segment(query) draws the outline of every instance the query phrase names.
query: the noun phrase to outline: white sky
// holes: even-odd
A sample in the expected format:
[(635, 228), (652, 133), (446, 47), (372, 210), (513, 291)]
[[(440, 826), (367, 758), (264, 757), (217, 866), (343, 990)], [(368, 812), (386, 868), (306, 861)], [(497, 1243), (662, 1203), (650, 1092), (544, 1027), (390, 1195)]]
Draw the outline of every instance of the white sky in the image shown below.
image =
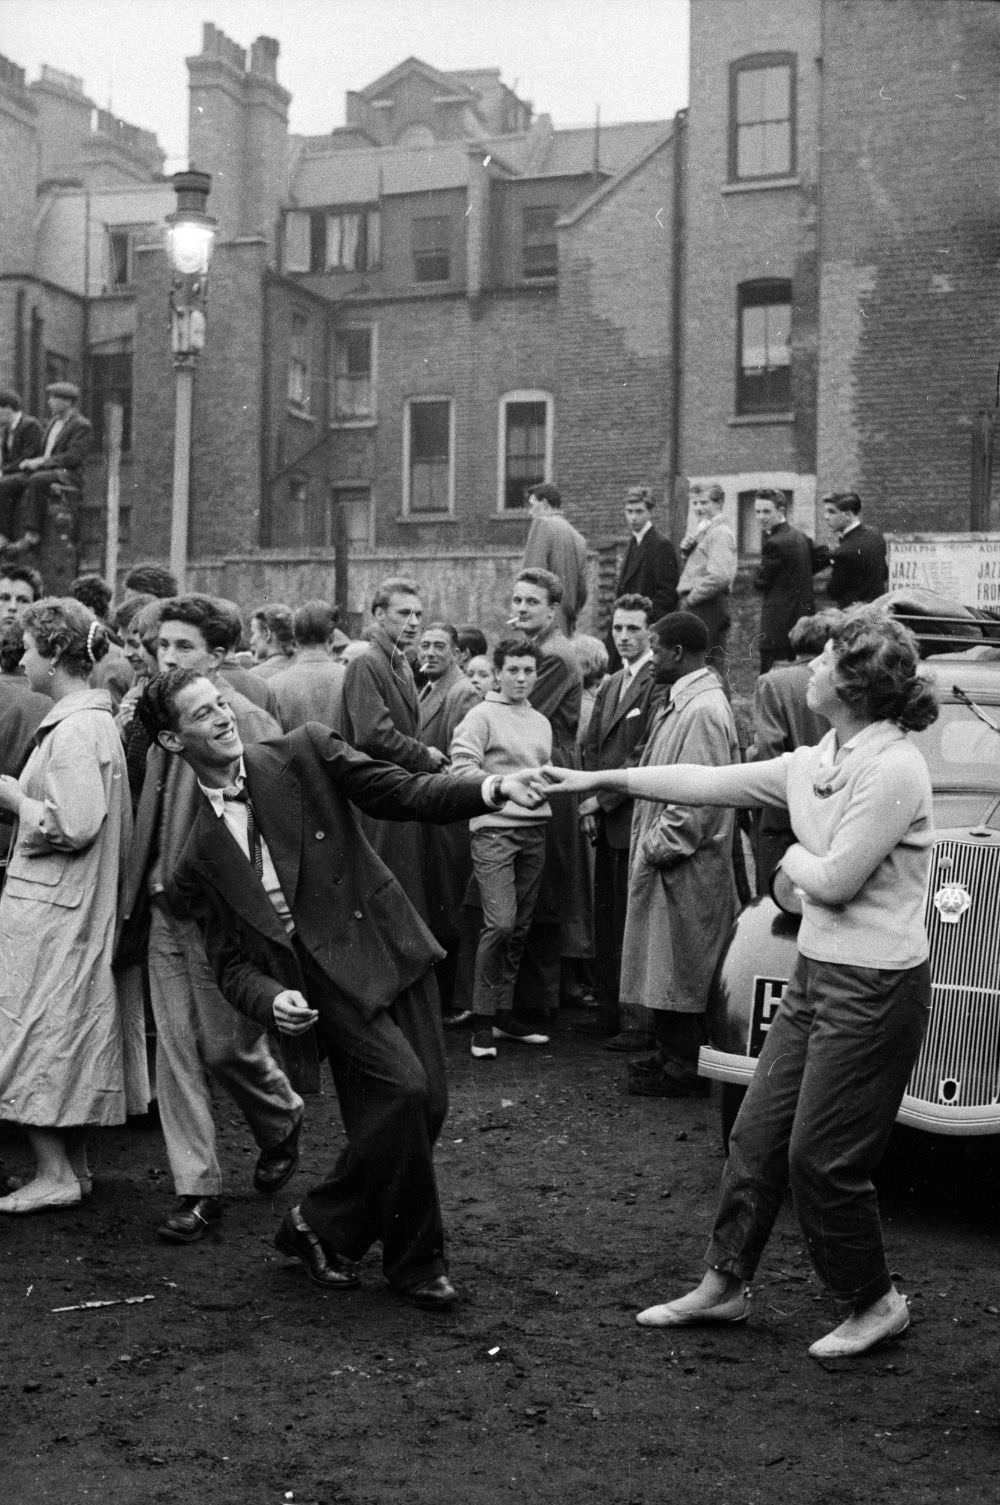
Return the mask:
[(37, 79), (43, 62), (81, 78), (89, 97), (129, 122), (155, 132), (168, 156), (168, 172), (186, 164), (187, 76), (184, 58), (201, 52), (202, 23), (209, 19), (245, 49), (261, 33), (280, 40), (278, 79), (292, 93), (291, 130), (318, 135), (344, 122), (344, 94), (365, 86), (412, 54), (441, 69), (499, 66), (503, 80), (561, 127), (591, 123), (599, 106), (603, 122), (667, 118), (687, 103), (688, 0), (0, 0), (0, 52)]

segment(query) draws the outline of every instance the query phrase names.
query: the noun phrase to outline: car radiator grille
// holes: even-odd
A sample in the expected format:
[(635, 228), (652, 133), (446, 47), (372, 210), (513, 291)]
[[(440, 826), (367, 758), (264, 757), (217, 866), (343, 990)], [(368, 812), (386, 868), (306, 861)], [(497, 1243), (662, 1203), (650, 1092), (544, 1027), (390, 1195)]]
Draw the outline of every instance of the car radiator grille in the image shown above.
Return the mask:
[[(927, 892), (926, 921), (930, 947), (932, 1002), (928, 1031), (907, 1088), (908, 1094), (925, 1102), (963, 1107), (985, 1107), (1000, 1102), (1000, 843), (944, 839), (935, 844)], [(954, 923), (944, 921), (935, 900), (948, 886), (961, 886), (972, 901)], [(958, 908), (965, 902), (959, 895)]]

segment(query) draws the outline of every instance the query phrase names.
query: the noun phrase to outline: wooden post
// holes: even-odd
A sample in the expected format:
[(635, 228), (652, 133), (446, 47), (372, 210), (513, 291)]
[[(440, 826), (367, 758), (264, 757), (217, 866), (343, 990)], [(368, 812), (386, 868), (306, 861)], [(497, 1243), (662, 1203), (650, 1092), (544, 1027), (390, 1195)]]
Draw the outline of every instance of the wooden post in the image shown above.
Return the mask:
[(973, 419), (972, 432), (972, 460), (970, 498), (970, 531), (989, 531), (990, 520), (993, 459), (996, 416), (996, 409), (979, 409)]
[(111, 399), (104, 406), (104, 430), (107, 437), (107, 487), (105, 565), (105, 580), (114, 597), (117, 593), (117, 580), (120, 528), (120, 474), (123, 428), (123, 409), (120, 400)]
[(349, 542), (347, 508), (334, 492), (334, 525), (335, 569), (334, 574), (335, 600), (345, 620), (348, 609), (349, 563)]

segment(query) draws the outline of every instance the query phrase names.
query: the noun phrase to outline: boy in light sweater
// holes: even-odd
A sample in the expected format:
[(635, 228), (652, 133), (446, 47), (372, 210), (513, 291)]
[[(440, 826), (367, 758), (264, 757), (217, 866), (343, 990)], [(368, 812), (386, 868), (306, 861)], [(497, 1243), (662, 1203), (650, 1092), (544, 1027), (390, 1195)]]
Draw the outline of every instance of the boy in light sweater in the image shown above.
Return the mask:
[[(536, 1045), (548, 1044), (548, 1037), (513, 1016), (511, 1005), (517, 972), (541, 884), (545, 855), (545, 821), (552, 812), (547, 802), (528, 811), (509, 802), (500, 809), (470, 820), (472, 857), (482, 905), (483, 921), (475, 959), (471, 1053), (474, 1058), (497, 1057), (496, 1039), (509, 1039)], [(542, 651), (525, 637), (501, 639), (492, 656), (499, 689), (487, 692), (482, 704), (471, 709), (454, 732), (450, 751), (451, 771), (494, 774), (543, 765), (551, 760), (552, 738), (550, 722), (528, 703), (535, 685)]]

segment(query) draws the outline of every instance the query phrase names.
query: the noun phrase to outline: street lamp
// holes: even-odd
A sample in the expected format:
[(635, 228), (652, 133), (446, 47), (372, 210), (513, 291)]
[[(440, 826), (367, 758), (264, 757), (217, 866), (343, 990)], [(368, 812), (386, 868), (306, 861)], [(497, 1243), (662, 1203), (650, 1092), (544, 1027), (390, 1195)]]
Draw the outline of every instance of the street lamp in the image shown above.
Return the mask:
[(171, 339), (176, 388), (170, 555), (170, 565), (181, 590), (185, 590), (188, 548), (194, 372), (198, 355), (204, 345), (206, 322), (207, 279), (217, 221), (205, 212), (212, 176), (192, 168), (172, 176), (178, 207), (168, 217), (167, 245), (172, 271), (170, 303)]

